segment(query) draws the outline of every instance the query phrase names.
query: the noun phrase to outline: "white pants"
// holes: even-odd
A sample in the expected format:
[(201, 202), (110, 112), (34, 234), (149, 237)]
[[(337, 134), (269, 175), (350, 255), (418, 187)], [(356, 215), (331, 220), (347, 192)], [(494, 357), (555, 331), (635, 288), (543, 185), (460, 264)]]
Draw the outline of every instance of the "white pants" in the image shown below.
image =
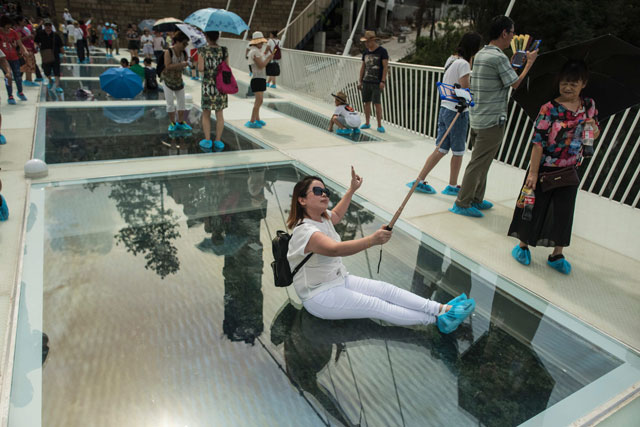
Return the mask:
[(176, 108), (174, 104), (174, 97), (177, 101), (177, 110), (182, 111), (186, 109), (185, 94), (185, 89), (183, 88), (177, 91), (174, 91), (168, 88), (166, 84), (163, 84), (163, 89), (165, 96), (167, 106), (166, 109), (168, 113), (175, 112)]
[(348, 275), (345, 279), (344, 285), (337, 286), (317, 294), (302, 303), (308, 312), (317, 317), (330, 320), (345, 319), (372, 318), (403, 326), (434, 323), (440, 308), (439, 303), (423, 298), (410, 292), (385, 282)]

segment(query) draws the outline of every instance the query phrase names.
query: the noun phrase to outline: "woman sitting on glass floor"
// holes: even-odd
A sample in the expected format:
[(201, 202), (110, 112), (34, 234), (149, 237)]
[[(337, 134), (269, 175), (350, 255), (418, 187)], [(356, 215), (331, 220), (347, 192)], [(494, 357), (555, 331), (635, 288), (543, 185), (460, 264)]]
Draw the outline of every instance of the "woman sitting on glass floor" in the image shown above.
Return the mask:
[(355, 276), (348, 273), (341, 257), (355, 254), (376, 245), (386, 244), (392, 236), (392, 231), (386, 230), (385, 226), (368, 236), (350, 241), (342, 242), (334, 227), (344, 216), (355, 192), (362, 185), (363, 179), (351, 168), (351, 186), (341, 200), (332, 210), (328, 210), (330, 192), (326, 189), (322, 179), (315, 176), (307, 176), (296, 184), (293, 191), (291, 208), (287, 224), (293, 231), (289, 244), (287, 257), (292, 271), (310, 253), (314, 253), (293, 278), (293, 285), (306, 310), (314, 316), (325, 319), (347, 319), (372, 318), (403, 326), (436, 323), (442, 333), (453, 332), (475, 308), (475, 302), (462, 294), (445, 305), (424, 298), (385, 282)]

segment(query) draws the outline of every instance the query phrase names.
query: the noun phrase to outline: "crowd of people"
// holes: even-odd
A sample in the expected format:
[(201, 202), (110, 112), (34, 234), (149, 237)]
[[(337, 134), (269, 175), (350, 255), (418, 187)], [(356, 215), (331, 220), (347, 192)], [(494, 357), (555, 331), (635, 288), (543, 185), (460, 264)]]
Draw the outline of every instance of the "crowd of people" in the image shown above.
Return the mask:
[[(430, 301), (389, 284), (349, 275), (340, 258), (389, 241), (393, 232), (384, 227), (367, 237), (342, 243), (334, 227), (344, 216), (352, 196), (363, 182), (352, 168), (351, 186), (343, 198), (332, 210), (328, 210), (329, 191), (320, 177), (306, 177), (294, 187), (288, 226), (293, 230), (287, 259), (292, 269), (314, 254), (293, 279), (294, 288), (310, 313), (325, 319), (374, 318), (401, 325), (439, 323), (440, 330), (451, 331), (474, 310), (475, 303), (464, 294), (445, 304)], [(504, 52), (514, 36), (514, 22), (506, 15), (492, 19), (489, 32), (489, 43), (483, 46), (481, 34), (473, 32), (465, 33), (457, 48), (444, 64), (443, 83), (470, 89), (476, 105), (461, 109), (455, 102), (443, 100), (438, 116), (436, 149), (427, 160), (427, 174), (451, 151), (449, 182), (442, 193), (456, 198), (450, 212), (470, 217), (480, 217), (494, 205), (484, 198), (489, 169), (503, 139), (506, 121), (509, 90), (521, 84), (537, 58), (537, 50), (527, 52), (525, 65), (518, 75)], [(559, 187), (541, 188), (541, 178), (546, 174), (575, 172), (583, 157), (582, 149), (585, 125), (593, 126), (595, 139), (599, 136), (595, 101), (580, 96), (588, 80), (588, 70), (582, 61), (567, 62), (558, 77), (559, 96), (542, 106), (535, 125), (530, 164), (522, 189), (535, 192), (535, 205), (525, 213), (521, 203), (516, 207), (508, 234), (519, 240), (511, 255), (524, 266), (531, 263), (530, 247), (539, 245), (553, 247), (547, 265), (562, 273), (569, 274), (571, 267), (562, 252), (569, 245), (578, 183), (573, 181)], [(156, 73), (160, 78), (167, 105), (170, 132), (188, 132), (192, 129), (186, 121), (184, 70), (191, 69), (201, 75), (203, 139), (199, 146), (205, 151), (223, 151), (224, 109), (228, 107), (228, 94), (220, 90), (217, 75), (222, 64), (229, 65), (229, 51), (218, 43), (220, 32), (207, 31), (205, 45), (195, 50), (188, 36), (179, 30), (166, 34), (145, 30), (141, 33), (134, 23), (126, 29), (127, 46), (132, 60), (121, 63), (140, 75), (146, 90), (157, 90)], [(117, 24), (107, 22), (90, 32), (83, 21), (75, 21), (66, 10), (64, 20), (71, 25), (61, 28), (62, 40), (49, 20), (44, 20), (40, 31), (23, 18), (0, 17), (1, 65), (6, 74), (9, 102), (13, 104), (12, 83), (16, 84), (18, 98), (24, 100), (21, 73), (26, 73), (25, 83), (31, 82), (32, 72), (42, 78), (35, 61), (19, 62), (19, 54), (25, 59), (40, 50), (44, 75), (60, 79), (60, 55), (66, 45), (74, 42), (79, 62), (83, 62), (89, 46), (101, 35), (108, 56), (119, 49)], [(364, 106), (364, 124), (343, 91), (332, 94), (336, 107), (328, 129), (344, 135), (371, 128), (372, 103), (377, 123), (376, 132), (385, 133), (381, 103), (387, 80), (389, 55), (379, 43), (374, 31), (366, 31), (361, 40), (365, 45), (358, 80)], [(256, 98), (246, 127), (260, 129), (268, 124), (259, 117), (264, 91), (276, 88), (276, 73), (270, 72), (282, 58), (277, 32), (271, 32), (268, 40), (259, 30), (252, 34), (245, 53), (251, 77), (250, 87)], [(460, 186), (458, 182), (469, 129), (473, 149)], [(426, 180), (417, 184), (418, 193), (433, 194), (437, 192)], [(211, 111), (215, 113), (216, 129), (212, 139)], [(139, 52), (144, 56), (144, 67), (139, 64)]]

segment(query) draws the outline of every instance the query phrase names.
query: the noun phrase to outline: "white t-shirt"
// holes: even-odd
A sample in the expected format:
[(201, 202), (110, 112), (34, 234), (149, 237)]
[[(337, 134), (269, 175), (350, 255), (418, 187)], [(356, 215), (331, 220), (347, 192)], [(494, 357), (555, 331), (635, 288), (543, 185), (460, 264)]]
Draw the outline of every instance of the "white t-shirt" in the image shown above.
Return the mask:
[(69, 36), (73, 36), (73, 35), (75, 31), (75, 26), (73, 24), (69, 24), (67, 25), (66, 26), (66, 31)]
[(141, 42), (143, 46), (148, 45), (150, 45), (151, 46), (153, 42), (153, 36), (149, 35), (143, 35), (141, 38)]
[(338, 106), (334, 112), (334, 114), (342, 118), (341, 122), (347, 126), (351, 128), (356, 128), (360, 126), (361, 120), (360, 115), (349, 105), (344, 104), (339, 106)]
[(255, 61), (255, 58), (260, 58), (261, 62), (265, 60), (264, 53), (263, 51), (252, 45), (248, 54), (248, 62), (252, 68), (253, 78), (262, 78), (266, 79), (267, 77), (266, 72), (266, 68), (259, 68)]
[[(461, 78), (471, 73), (470, 63), (458, 56), (452, 55), (447, 60), (445, 64), (446, 70), (442, 79), (443, 83), (451, 85), (458, 83)], [(440, 105), (452, 111), (456, 111), (455, 106), (456, 108), (457, 103), (451, 101), (443, 100)]]
[[(298, 295), (303, 302), (321, 292), (344, 283), (344, 279), (348, 274), (347, 270), (342, 261), (341, 257), (329, 257), (314, 253), (307, 262), (293, 278), (293, 285)], [(330, 219), (322, 217), (322, 223), (307, 218), (299, 225), (294, 228), (289, 244), (287, 257), (292, 271), (309, 254), (304, 251), (312, 235), (317, 232), (321, 232), (337, 242), (341, 240)], [(331, 211), (327, 210), (328, 217), (332, 215)]]
[(71, 30), (69, 34), (70, 36), (72, 35), (75, 41), (82, 40), (84, 35), (84, 34), (81, 28), (77, 27), (78, 28), (74, 27), (72, 31)]

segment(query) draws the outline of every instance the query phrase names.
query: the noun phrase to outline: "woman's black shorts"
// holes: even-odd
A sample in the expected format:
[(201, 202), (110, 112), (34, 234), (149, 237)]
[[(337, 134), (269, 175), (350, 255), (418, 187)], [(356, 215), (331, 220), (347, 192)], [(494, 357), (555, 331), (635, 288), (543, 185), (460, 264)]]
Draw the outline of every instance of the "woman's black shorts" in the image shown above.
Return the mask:
[(129, 40), (128, 45), (128, 50), (139, 50), (140, 46), (140, 42), (136, 40)]
[(252, 78), (250, 83), (251, 89), (254, 93), (257, 92), (262, 92), (266, 91), (266, 79), (262, 78)]

